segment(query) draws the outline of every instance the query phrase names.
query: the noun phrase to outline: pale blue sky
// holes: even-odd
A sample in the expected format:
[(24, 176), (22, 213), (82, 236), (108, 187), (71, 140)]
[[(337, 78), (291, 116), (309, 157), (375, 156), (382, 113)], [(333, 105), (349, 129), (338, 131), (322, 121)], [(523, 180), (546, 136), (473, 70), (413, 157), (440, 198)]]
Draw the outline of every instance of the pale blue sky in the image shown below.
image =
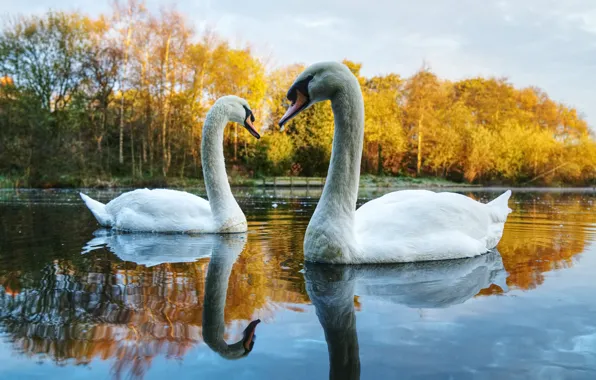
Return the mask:
[[(480, 75), (507, 76), (517, 86), (537, 85), (547, 91), (552, 98), (577, 107), (592, 126), (596, 125), (596, 97), (593, 90), (596, 85), (596, 4), (594, 0), (482, 0), (420, 0), (416, 2), (403, 0), (310, 0), (290, 1), (268, 0), (239, 1), (229, 0), (179, 0), (174, 2), (199, 30), (207, 26), (214, 27), (218, 33), (236, 43), (250, 43), (258, 54), (272, 65), (277, 65), (297, 62), (310, 63), (322, 60), (340, 60), (345, 57), (364, 64), (363, 73), (369, 75), (393, 71), (406, 76), (416, 71), (425, 60), (438, 75), (451, 79)], [(107, 0), (84, 1), (70, 0), (19, 0), (0, 2), (0, 14), (41, 13), (49, 9), (69, 10), (76, 9), (92, 15), (109, 10), (111, 1)], [(170, 5), (171, 1), (152, 0), (147, 2), (150, 9), (157, 10), (162, 5)]]

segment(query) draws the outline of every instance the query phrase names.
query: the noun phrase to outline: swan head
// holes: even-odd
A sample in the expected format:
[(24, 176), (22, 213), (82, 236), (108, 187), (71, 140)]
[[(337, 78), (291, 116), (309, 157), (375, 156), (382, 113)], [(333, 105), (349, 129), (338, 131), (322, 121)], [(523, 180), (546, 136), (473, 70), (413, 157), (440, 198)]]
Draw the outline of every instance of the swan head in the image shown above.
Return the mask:
[(245, 99), (232, 95), (224, 96), (218, 99), (215, 104), (224, 106), (230, 121), (238, 123), (244, 126), (255, 138), (259, 139), (260, 135), (254, 126), (255, 117), (248, 103)]
[(333, 99), (336, 93), (345, 86), (346, 81), (352, 80), (356, 79), (347, 66), (338, 62), (321, 62), (312, 65), (305, 69), (296, 79), (290, 88), (287, 93), (287, 97), (291, 104), (284, 116), (280, 119), (279, 124), (282, 130), (285, 124), (296, 116), (301, 112), (318, 102)]

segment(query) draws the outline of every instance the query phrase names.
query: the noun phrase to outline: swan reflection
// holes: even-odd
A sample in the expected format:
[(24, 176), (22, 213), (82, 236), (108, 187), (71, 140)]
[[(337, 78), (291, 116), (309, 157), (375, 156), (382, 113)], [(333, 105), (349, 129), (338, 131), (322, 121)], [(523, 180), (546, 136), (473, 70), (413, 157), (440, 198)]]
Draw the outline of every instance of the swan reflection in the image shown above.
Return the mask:
[(237, 359), (245, 357), (252, 351), (255, 341), (255, 329), (260, 320), (258, 319), (251, 322), (243, 332), (243, 339), (229, 346), (224, 340), (225, 326), (224, 312), (229, 279), (233, 265), (244, 247), (245, 238), (242, 244), (227, 236), (217, 243), (208, 266), (205, 289), (202, 332), (205, 343), (214, 351), (227, 359)]
[(328, 348), (330, 366), (329, 379), (360, 379), (360, 362), (354, 303), (354, 295), (381, 299), (415, 308), (442, 308), (462, 303), (478, 294), (480, 290), (494, 284), (506, 289), (506, 274), (500, 253), (495, 251), (484, 255), (466, 259), (378, 266), (364, 265), (360, 266), (326, 265), (305, 262), (305, 278), (307, 291), (324, 332)]
[[(208, 257), (221, 246), (220, 242), (224, 236), (215, 234), (194, 235), (184, 234), (125, 233), (105, 229), (101, 229), (94, 232), (96, 237), (90, 240), (83, 248), (83, 254), (106, 247), (122, 260), (150, 267), (165, 263), (173, 263), (194, 262), (201, 258)], [(225, 239), (232, 241), (246, 240), (246, 233), (232, 234)], [(242, 251), (244, 244), (238, 253)]]
[(227, 359), (246, 358), (254, 346), (257, 320), (249, 323), (240, 342), (228, 345), (224, 339), (227, 324), (224, 313), (226, 307), (236, 320), (245, 320), (251, 316), (259, 305), (246, 306), (246, 297), (230, 296), (226, 298), (229, 278), (233, 266), (246, 244), (246, 233), (235, 234), (195, 236), (135, 234), (105, 234), (96, 237), (86, 244), (83, 251), (88, 252), (105, 245), (121, 259), (141, 265), (122, 264), (107, 260), (95, 260), (89, 255), (80, 256), (87, 271), (81, 271), (76, 262), (55, 261), (46, 265), (41, 278), (23, 280), (18, 291), (9, 291), (0, 285), (0, 325), (17, 350), (28, 356), (38, 355), (59, 362), (73, 360), (79, 364), (89, 363), (95, 358), (114, 359), (113, 370), (117, 376), (126, 371), (133, 377), (143, 377), (154, 357), (161, 355), (180, 358), (203, 341), (212, 350)]

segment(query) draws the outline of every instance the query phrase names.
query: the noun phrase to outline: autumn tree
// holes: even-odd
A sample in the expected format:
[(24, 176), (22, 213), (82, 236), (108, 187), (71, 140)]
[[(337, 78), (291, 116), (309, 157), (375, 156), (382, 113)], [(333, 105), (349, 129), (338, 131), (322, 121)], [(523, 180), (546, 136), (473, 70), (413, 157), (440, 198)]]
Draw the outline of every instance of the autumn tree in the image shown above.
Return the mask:
[[(23, 186), (90, 186), (123, 183), (131, 185), (167, 185), (176, 179), (202, 178), (200, 150), (203, 121), (208, 110), (218, 97), (231, 94), (243, 97), (250, 103), (263, 137), (258, 141), (235, 123), (225, 130), (224, 147), (229, 173), (249, 177), (273, 175), (326, 176), (334, 131), (334, 120), (329, 102), (317, 103), (289, 122), (282, 133), (276, 125), (288, 106), (286, 92), (304, 65), (293, 65), (270, 68), (246, 45), (234, 45), (211, 30), (196, 33), (186, 16), (171, 6), (152, 13), (141, 0), (116, 1), (110, 13), (93, 18), (76, 13), (50, 12), (43, 15), (12, 18), (0, 31), (0, 174)], [(440, 78), (425, 66), (408, 78), (392, 73), (368, 77), (362, 74), (362, 63), (343, 60), (360, 83), (365, 109), (365, 130), (361, 169), (362, 174), (440, 177), (462, 182), (542, 185), (559, 184), (587, 185), (596, 183), (596, 136), (575, 107), (554, 101), (539, 87), (517, 88), (505, 78), (472, 77), (452, 82)]]

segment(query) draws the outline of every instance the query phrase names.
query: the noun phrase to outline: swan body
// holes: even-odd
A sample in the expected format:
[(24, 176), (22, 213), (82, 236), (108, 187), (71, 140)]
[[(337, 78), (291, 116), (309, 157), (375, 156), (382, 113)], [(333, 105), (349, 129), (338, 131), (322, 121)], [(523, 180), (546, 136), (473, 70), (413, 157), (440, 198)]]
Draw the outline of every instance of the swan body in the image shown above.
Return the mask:
[(368, 202), (356, 210), (364, 132), (364, 105), (360, 87), (356, 78), (345, 65), (334, 62), (323, 62), (311, 66), (298, 76), (288, 93), (288, 98), (292, 104), (280, 121), (280, 127), (316, 102), (330, 99), (335, 119), (335, 130), (329, 170), (323, 193), (307, 228), (304, 243), (305, 260), (315, 262), (348, 264), (371, 263), (388, 263), (426, 261), (471, 257), (485, 253), (497, 245), (502, 235), (507, 216), (511, 212), (507, 202), (512, 192), (508, 190), (487, 205), (455, 193), (437, 193), (426, 190), (408, 190), (393, 192)]
[[(120, 230), (158, 232), (217, 232), (217, 227), (208, 201), (195, 195), (182, 191), (166, 189), (138, 189), (123, 194), (104, 205), (83, 194), (80, 196), (102, 226)], [(242, 218), (237, 218), (238, 225), (243, 223)], [(244, 228), (241, 224), (240, 229)]]
[(366, 203), (356, 211), (354, 229), (361, 252), (374, 253), (376, 262), (396, 262), (423, 261), (470, 257), (484, 253), (496, 246), (502, 235), (506, 218), (510, 210), (506, 204), (511, 192), (506, 192), (489, 204), (483, 204), (463, 195), (445, 192), (439, 193), (421, 190), (405, 190), (391, 193)]
[(246, 101), (235, 96), (225, 96), (217, 100), (206, 116), (201, 147), (203, 172), (209, 201), (186, 192), (166, 189), (138, 189), (121, 195), (107, 204), (103, 204), (81, 193), (81, 197), (100, 225), (118, 230), (142, 232), (230, 233), (245, 232), (247, 228), (246, 218), (236, 201), (231, 191), (226, 172), (223, 151), (223, 130), (229, 121), (242, 123), (249, 132), (258, 139), (260, 136), (253, 126), (254, 117)]

